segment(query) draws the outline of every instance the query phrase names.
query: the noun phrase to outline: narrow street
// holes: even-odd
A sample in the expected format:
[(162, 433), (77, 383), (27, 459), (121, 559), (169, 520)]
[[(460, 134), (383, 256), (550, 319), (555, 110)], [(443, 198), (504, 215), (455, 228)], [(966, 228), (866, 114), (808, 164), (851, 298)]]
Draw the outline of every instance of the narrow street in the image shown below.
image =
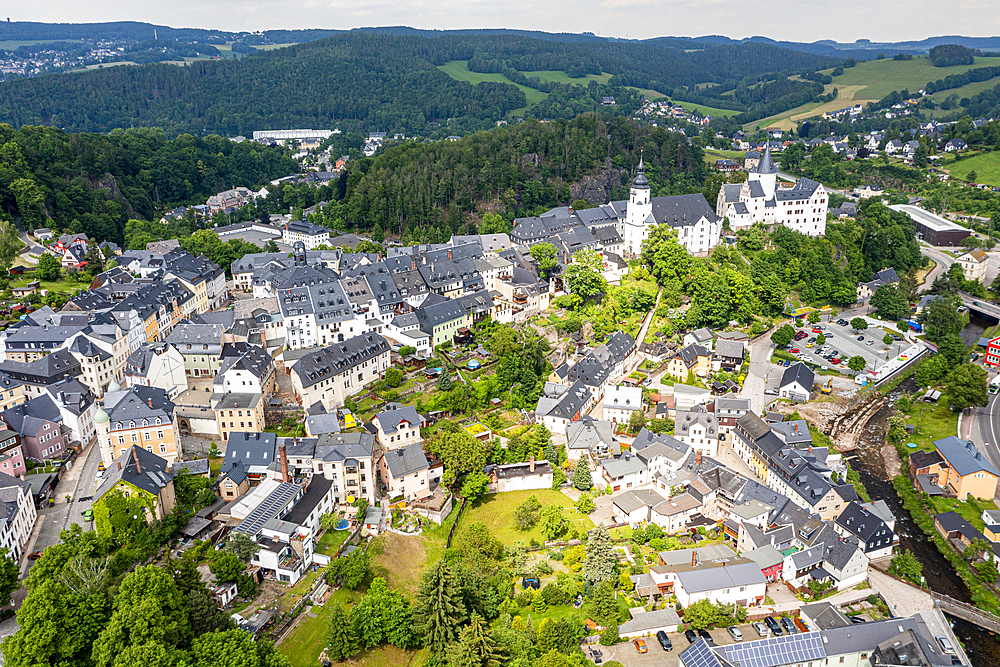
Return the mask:
[(749, 398), (751, 402), (751, 408), (754, 413), (759, 414), (763, 411), (764, 405), (768, 402), (764, 392), (767, 376), (772, 367), (770, 360), (776, 346), (768, 334), (761, 337), (750, 346), (750, 367), (739, 396)]

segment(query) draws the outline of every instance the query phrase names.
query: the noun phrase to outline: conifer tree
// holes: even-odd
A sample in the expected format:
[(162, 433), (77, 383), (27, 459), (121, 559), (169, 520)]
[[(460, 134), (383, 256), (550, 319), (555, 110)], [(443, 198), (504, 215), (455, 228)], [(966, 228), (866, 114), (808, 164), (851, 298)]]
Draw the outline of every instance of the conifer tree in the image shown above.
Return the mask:
[(426, 645), (430, 648), (432, 657), (439, 661), (443, 658), (446, 647), (457, 638), (459, 629), (467, 619), (467, 612), (462, 599), (462, 591), (455, 573), (442, 558), (422, 577), (417, 593), (414, 608), (414, 628), (418, 634), (424, 637)]
[(358, 652), (358, 644), (353, 625), (349, 615), (342, 606), (338, 605), (332, 614), (328, 634), (327, 656), (333, 660), (342, 661), (351, 657)]
[(602, 523), (589, 537), (586, 544), (586, 552), (582, 572), (585, 580), (595, 584), (606, 581), (612, 581), (615, 577), (615, 568), (618, 560), (610, 536)]
[(584, 458), (584, 456), (577, 460), (572, 475), (572, 482), (575, 487), (580, 490), (589, 490), (593, 485), (591, 472)]
[(448, 650), (448, 667), (498, 667), (500, 659), (500, 653), (486, 623), (482, 617), (473, 612), (469, 625), (462, 629), (459, 640), (450, 646)]

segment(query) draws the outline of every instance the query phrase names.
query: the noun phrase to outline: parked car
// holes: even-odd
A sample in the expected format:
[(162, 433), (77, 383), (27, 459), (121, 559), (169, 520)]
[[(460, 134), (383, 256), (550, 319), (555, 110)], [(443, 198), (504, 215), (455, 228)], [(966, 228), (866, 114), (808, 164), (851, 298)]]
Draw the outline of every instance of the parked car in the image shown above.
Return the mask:
[(703, 639), (709, 642), (714, 644), (714, 640), (708, 631), (704, 629), (698, 630), (698, 636)]
[(863, 624), (867, 622), (867, 621), (859, 616), (850, 616), (850, 621), (855, 624)]
[(954, 654), (955, 652), (954, 648), (949, 639), (943, 635), (937, 635), (936, 638), (940, 646), (942, 651), (947, 654)]
[(643, 639), (635, 638), (637, 639), (633, 639), (633, 643), (638, 653), (643, 654), (648, 652), (648, 650)]
[(660, 645), (663, 650), (668, 652), (672, 650), (672, 642), (663, 630), (661, 630), (656, 633), (656, 638)]
[(806, 348), (813, 348), (815, 344), (813, 343), (815, 342), (807, 342), (805, 345)]
[(798, 354), (800, 353), (800, 349), (798, 348), (793, 348), (789, 351), (793, 354)]
[(777, 621), (771, 616), (766, 616), (764, 621), (767, 626), (775, 636), (780, 636), (784, 634), (783, 630)]
[(868, 340), (866, 343), (867, 346), (869, 346), (873, 345), (875, 341), (873, 340)]
[(830, 361), (834, 364), (839, 364), (841, 360), (839, 357), (833, 357)]
[(782, 627), (786, 630), (789, 635), (796, 634), (798, 632), (792, 619), (788, 617), (781, 617), (781, 623)]
[(86, 522), (93, 521), (93, 509), (88, 509), (80, 513)]
[(760, 637), (765, 638), (769, 636), (769, 632), (767, 626), (763, 623), (758, 621), (751, 624), (756, 632)]
[(812, 328), (812, 333), (816, 333), (818, 334), (822, 332), (823, 331), (822, 327), (817, 326)]
[(728, 626), (727, 629), (728, 632), (734, 641), (742, 641), (743, 637), (742, 632), (735, 626)]
[(816, 339), (815, 335), (807, 340), (807, 343), (815, 343)]
[(26, 557), (30, 560), (35, 560), (39, 559), (42, 555), (42, 549), (37, 551), (32, 552)]
[(863, 341), (865, 340), (864, 336), (859, 335), (857, 338), (858, 341)]
[(691, 644), (695, 643), (698, 639), (698, 635), (691, 629), (687, 629), (684, 633), (685, 637)]

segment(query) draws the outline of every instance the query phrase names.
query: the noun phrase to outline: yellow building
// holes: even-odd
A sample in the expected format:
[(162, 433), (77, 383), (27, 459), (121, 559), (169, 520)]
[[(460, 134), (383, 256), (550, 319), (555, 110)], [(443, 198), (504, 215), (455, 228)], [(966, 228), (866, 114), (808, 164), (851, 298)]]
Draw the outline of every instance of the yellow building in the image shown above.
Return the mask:
[(97, 411), (95, 419), (102, 460), (107, 467), (131, 446), (138, 445), (164, 459), (170, 464), (182, 460), (182, 447), (175, 419), (175, 408), (164, 390), (157, 387), (135, 386), (125, 391), (108, 393), (105, 398), (105, 406)]
[(251, 394), (229, 393), (222, 395), (214, 407), (220, 436), (223, 441), (228, 441), (230, 433), (239, 432), (259, 433), (265, 430), (264, 402), (261, 394), (257, 393)]

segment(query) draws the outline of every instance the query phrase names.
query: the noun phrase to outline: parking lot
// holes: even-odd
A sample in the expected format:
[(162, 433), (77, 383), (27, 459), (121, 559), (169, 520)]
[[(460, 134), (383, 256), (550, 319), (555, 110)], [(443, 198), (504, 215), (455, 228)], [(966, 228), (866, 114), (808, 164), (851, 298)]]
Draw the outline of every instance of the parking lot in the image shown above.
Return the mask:
[[(624, 642), (611, 647), (595, 646), (584, 649), (589, 658), (591, 648), (600, 651), (602, 663), (614, 660), (620, 662), (626, 667), (677, 667), (679, 654), (691, 645), (682, 633), (667, 633), (674, 647), (668, 653), (663, 650), (655, 637), (643, 637), (648, 653), (642, 654), (638, 653), (632, 641)], [(709, 631), (714, 643), (721, 646), (736, 643), (725, 628), (720, 628)], [(743, 634), (743, 642), (761, 638), (748, 622), (747, 624), (737, 626)]]
[[(909, 344), (904, 340), (899, 340), (888, 346), (883, 343), (883, 338), (888, 330), (870, 325), (869, 329), (855, 333), (849, 324), (843, 326), (836, 321), (830, 321), (817, 326), (822, 328), (821, 332), (826, 338), (826, 345), (839, 352), (840, 364), (836, 367), (847, 368), (847, 362), (851, 357), (860, 356), (866, 361), (866, 370), (873, 370), (906, 348)], [(808, 326), (797, 330), (809, 334), (806, 338), (791, 343), (790, 348), (801, 350), (795, 356), (808, 363), (819, 366), (835, 367), (830, 360), (820, 357), (819, 346), (807, 347), (809, 341), (819, 335)], [(895, 335), (902, 338), (898, 331), (893, 331)]]

